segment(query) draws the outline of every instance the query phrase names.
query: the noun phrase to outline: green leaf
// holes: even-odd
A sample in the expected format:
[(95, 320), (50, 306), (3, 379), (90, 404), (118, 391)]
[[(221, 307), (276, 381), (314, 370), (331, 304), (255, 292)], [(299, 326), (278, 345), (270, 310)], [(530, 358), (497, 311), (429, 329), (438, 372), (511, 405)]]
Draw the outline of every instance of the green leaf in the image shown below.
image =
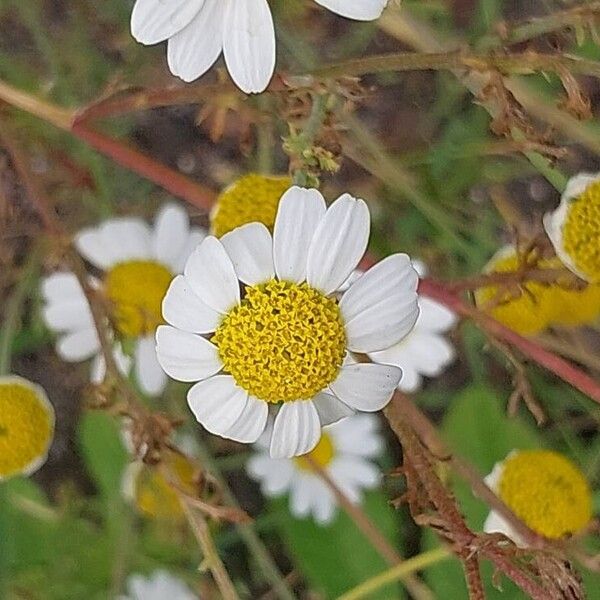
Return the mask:
[[(272, 503), (282, 516), (280, 526), (281, 533), (292, 555), (296, 560), (314, 590), (323, 593), (326, 598), (334, 598), (369, 578), (389, 568), (348, 516), (340, 510), (334, 522), (326, 527), (319, 526), (310, 519), (297, 519), (290, 515), (287, 506), (287, 499), (282, 499)], [(377, 527), (388, 539), (393, 546), (399, 542), (394, 535), (399, 529), (395, 513), (382, 493), (373, 491), (366, 494), (363, 504), (363, 509)], [(390, 585), (370, 597), (373, 599), (382, 600), (403, 598), (399, 585)]]
[(82, 417), (79, 428), (79, 439), (83, 456), (89, 471), (102, 494), (108, 498), (120, 493), (122, 473), (128, 461), (128, 455), (122, 443), (119, 428), (114, 418), (100, 412), (89, 412)]

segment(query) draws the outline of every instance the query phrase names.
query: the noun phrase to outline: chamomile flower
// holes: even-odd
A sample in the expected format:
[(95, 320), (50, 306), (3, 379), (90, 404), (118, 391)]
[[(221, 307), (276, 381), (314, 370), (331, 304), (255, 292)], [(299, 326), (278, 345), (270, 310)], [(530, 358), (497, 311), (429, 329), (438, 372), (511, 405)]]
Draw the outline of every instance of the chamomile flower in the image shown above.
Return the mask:
[(546, 214), (544, 220), (544, 226), (558, 256), (567, 267), (584, 280), (594, 283), (600, 283), (600, 174), (590, 174), (582, 173), (570, 179), (564, 192), (559, 206), (554, 212)]
[(0, 481), (19, 475), (30, 475), (44, 465), (54, 435), (55, 413), (43, 388), (21, 377), (11, 375), (0, 377)]
[[(150, 45), (167, 40), (167, 60), (171, 72), (185, 81), (192, 81), (204, 74), (223, 53), (227, 68), (236, 85), (246, 93), (262, 92), (267, 86), (274, 72), (276, 53), (275, 31), (271, 11), (267, 0), (153, 0), (137, 0), (134, 6), (131, 19), (131, 31), (134, 38), (142, 44)], [(387, 0), (316, 0), (318, 4), (347, 18), (366, 21), (378, 18), (385, 7)]]
[(172, 282), (163, 303), (163, 316), (169, 325), (157, 328), (158, 361), (173, 379), (196, 383), (188, 393), (188, 403), (197, 420), (210, 432), (239, 442), (254, 443), (264, 431), (269, 411), (276, 413), (270, 444), (271, 455), (280, 459), (310, 452), (319, 441), (322, 427), (357, 411), (375, 412), (386, 405), (401, 377), (400, 368), (377, 364), (351, 364), (345, 361), (349, 352), (366, 353), (386, 349), (404, 338), (412, 328), (418, 316), (416, 288), (419, 279), (406, 254), (391, 255), (358, 278), (338, 301), (337, 291), (354, 270), (366, 249), (371, 224), (366, 203), (345, 193), (327, 209), (322, 195), (317, 191), (292, 186), (281, 199), (272, 236), (262, 223), (250, 223), (220, 238), (207, 237), (189, 258), (183, 273)]
[[(188, 256), (206, 234), (200, 229), (190, 228), (185, 210), (173, 205), (167, 205), (159, 212), (153, 229), (142, 220), (134, 218), (117, 218), (109, 220), (99, 226), (81, 231), (75, 238), (75, 244), (80, 254), (102, 273), (101, 279), (92, 281), (106, 297), (115, 339), (115, 358), (120, 369), (126, 373), (130, 370), (132, 361), (137, 380), (142, 390), (149, 395), (161, 394), (167, 379), (157, 362), (154, 337), (157, 326), (162, 323), (161, 303), (172, 277), (181, 271)], [(47, 325), (59, 335), (56, 347), (59, 356), (69, 362), (78, 362), (93, 358), (92, 381), (97, 382), (103, 379), (105, 367), (100, 351), (100, 345), (87, 299), (75, 275), (69, 272), (59, 272), (46, 277), (42, 285), (42, 293), (45, 301), (44, 316)], [(122, 347), (132, 346), (133, 361), (124, 353)]]
[[(569, 281), (564, 281), (547, 282), (528, 281), (522, 284), (520, 294), (514, 294), (512, 290), (501, 291), (497, 286), (482, 287), (475, 292), (475, 298), (477, 305), (506, 326), (523, 335), (534, 335), (554, 325), (571, 327), (593, 323), (600, 313), (600, 285), (589, 284), (582, 288), (573, 287)], [(485, 268), (486, 273), (505, 273), (516, 272), (521, 265), (521, 259), (516, 248), (508, 245), (497, 252)], [(564, 266), (556, 256), (538, 261), (536, 269), (559, 270)]]
[(251, 173), (240, 178), (229, 186), (220, 194), (210, 215), (211, 231), (216, 237), (220, 237), (240, 226), (253, 222), (263, 223), (272, 233), (280, 200), (285, 191), (291, 187), (293, 181), (287, 176), (268, 176)]
[(128, 578), (127, 585), (127, 595), (121, 596), (118, 600), (197, 600), (198, 596), (182, 581), (164, 570), (159, 570), (147, 577), (140, 575), (133, 575)]
[(325, 525), (333, 521), (337, 508), (337, 500), (327, 485), (315, 471), (306, 457), (308, 456), (328, 474), (336, 485), (352, 503), (359, 504), (362, 498), (362, 490), (377, 487), (381, 478), (380, 470), (373, 461), (381, 452), (383, 444), (378, 428), (377, 420), (373, 415), (360, 414), (351, 416), (324, 428), (322, 436), (316, 447), (306, 455), (293, 458), (272, 458), (269, 454), (267, 434), (257, 444), (257, 453), (248, 460), (247, 469), (250, 475), (261, 483), (261, 489), (266, 496), (277, 497), (289, 492), (289, 505), (291, 513), (298, 518), (312, 516), (317, 523)]
[[(501, 462), (497, 463), (485, 480), (487, 484), (517, 516), (533, 531), (549, 539), (556, 539), (581, 532), (589, 523), (592, 517), (592, 500), (589, 486), (583, 474), (576, 465), (559, 453), (547, 450), (518, 450), (511, 453)], [(497, 512), (491, 511), (484, 525), (484, 530), (489, 533), (498, 532), (504, 533), (519, 545), (523, 545), (522, 541), (508, 522), (503, 519)]]
[[(420, 309), (419, 316), (412, 331), (401, 341), (386, 350), (369, 353), (369, 358), (375, 362), (379, 363), (395, 365), (402, 369), (403, 376), (399, 383), (398, 388), (402, 391), (409, 393), (416, 392), (421, 386), (423, 376), (430, 377), (437, 377), (455, 359), (455, 351), (453, 346), (443, 335), (453, 328), (456, 323), (456, 315), (442, 304), (423, 296), (419, 296), (418, 303)], [(420, 277), (426, 277), (427, 267), (419, 261), (413, 260), (413, 265)]]
[(141, 460), (136, 460), (130, 463), (124, 472), (122, 482), (122, 492), (125, 499), (143, 515), (150, 518), (166, 521), (185, 521), (185, 515), (178, 494), (173, 487), (173, 483), (191, 496), (195, 496), (197, 492), (197, 485), (195, 479), (197, 473), (196, 468), (187, 456), (174, 452), (168, 452), (163, 455), (162, 459), (172, 478), (168, 480), (163, 471), (152, 465), (147, 465)]

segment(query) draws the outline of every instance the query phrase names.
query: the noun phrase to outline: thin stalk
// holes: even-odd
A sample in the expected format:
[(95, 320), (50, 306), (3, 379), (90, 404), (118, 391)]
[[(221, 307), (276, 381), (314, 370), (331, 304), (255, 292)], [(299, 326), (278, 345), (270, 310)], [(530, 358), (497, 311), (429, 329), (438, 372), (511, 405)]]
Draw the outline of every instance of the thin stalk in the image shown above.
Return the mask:
[(180, 501), (195, 536), (203, 552), (204, 558), (204, 563), (210, 570), (224, 600), (238, 600), (239, 597), (224, 565), (217, 551), (207, 523), (203, 515), (198, 511), (193, 508), (184, 496), (180, 494)]
[[(305, 456), (311, 467), (329, 488), (335, 496), (339, 504), (354, 523), (367, 539), (371, 545), (389, 565), (405, 564), (398, 552), (389, 542), (361, 508), (350, 501), (335, 483), (329, 475), (309, 454)], [(433, 595), (426, 585), (410, 573), (405, 576), (400, 577), (406, 588), (416, 600), (433, 600)]]
[(396, 581), (404, 579), (408, 576), (439, 562), (446, 560), (453, 557), (452, 552), (444, 547), (440, 547), (420, 554), (410, 558), (384, 572), (369, 579), (363, 582), (351, 590), (339, 597), (338, 600), (358, 600), (376, 592), (385, 586)]
[[(235, 526), (239, 534), (260, 567), (265, 579), (270, 583), (281, 600), (295, 600), (295, 597), (271, 556), (251, 525), (237, 523)], [(198, 439), (198, 456), (201, 462), (218, 483), (225, 503), (234, 508), (240, 509), (240, 506), (228, 485), (212, 455), (201, 441)]]

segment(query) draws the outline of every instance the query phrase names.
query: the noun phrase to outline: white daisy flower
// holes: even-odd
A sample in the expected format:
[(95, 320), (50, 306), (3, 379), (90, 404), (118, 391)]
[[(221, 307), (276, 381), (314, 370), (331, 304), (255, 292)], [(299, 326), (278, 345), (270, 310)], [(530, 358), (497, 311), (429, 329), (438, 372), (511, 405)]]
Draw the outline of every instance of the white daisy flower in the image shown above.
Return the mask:
[(208, 236), (187, 261), (183, 275), (174, 279), (163, 303), (163, 317), (170, 324), (157, 330), (158, 360), (166, 372), (178, 381), (197, 382), (188, 393), (188, 404), (199, 422), (210, 432), (239, 442), (254, 443), (265, 429), (269, 406), (276, 415), (269, 449), (273, 457), (290, 457), (307, 453), (315, 447), (321, 435), (321, 427), (357, 411), (373, 412), (385, 407), (401, 377), (401, 370), (391, 365), (344, 363), (348, 352), (365, 353), (386, 349), (404, 338), (412, 328), (418, 316), (416, 288), (419, 279), (407, 255), (395, 254), (380, 262), (354, 282), (338, 303), (336, 294), (363, 256), (369, 239), (370, 219), (366, 203), (345, 193), (327, 209), (322, 195), (317, 190), (292, 187), (280, 200), (273, 236), (263, 224), (252, 223), (238, 228), (219, 239)]
[[(495, 465), (491, 473), (485, 478), (485, 482), (512, 511), (519, 518), (534, 532), (549, 539), (559, 539), (582, 532), (589, 524), (592, 518), (593, 503), (590, 487), (582, 471), (571, 461), (563, 455), (551, 450), (532, 449), (534, 450), (514, 450), (503, 460)], [(526, 546), (525, 542), (510, 523), (494, 510), (491, 510), (484, 524), (484, 531), (488, 533), (502, 533), (513, 540), (518, 546)]]
[(163, 570), (159, 570), (147, 577), (137, 574), (129, 577), (127, 583), (127, 595), (121, 596), (118, 600), (197, 600), (198, 596), (183, 582), (169, 573)]
[[(379, 433), (377, 419), (371, 415), (361, 414), (352, 416), (324, 428), (320, 441), (308, 456), (324, 469), (335, 484), (352, 503), (359, 504), (362, 499), (362, 490), (376, 488), (381, 478), (380, 469), (372, 461), (381, 453), (383, 441)], [(337, 507), (337, 500), (328, 486), (314, 470), (304, 456), (292, 458), (271, 458), (268, 451), (268, 435), (264, 434), (257, 444), (258, 452), (248, 460), (247, 469), (250, 475), (261, 483), (261, 490), (266, 496), (277, 497), (289, 491), (289, 505), (291, 513), (298, 518), (303, 518), (311, 515), (317, 523), (325, 525), (333, 521)]]
[(581, 278), (592, 283), (600, 283), (600, 173), (596, 174), (581, 173), (570, 179), (562, 196), (559, 207), (553, 213), (547, 213), (544, 218), (544, 226), (558, 256), (565, 266)]
[(28, 476), (38, 470), (46, 461), (54, 435), (55, 421), (55, 412), (43, 388), (27, 379), (14, 375), (0, 376), (0, 486), (4, 480), (17, 476)]
[[(163, 322), (161, 315), (161, 303), (168, 286), (174, 275), (181, 272), (185, 261), (195, 247), (206, 235), (201, 229), (190, 228), (186, 211), (174, 205), (167, 205), (159, 212), (153, 228), (139, 218), (113, 218), (96, 227), (83, 230), (75, 237), (75, 245), (82, 256), (103, 273), (101, 279), (92, 281), (106, 296), (115, 338), (114, 357), (122, 372), (128, 374), (133, 364), (137, 380), (142, 390), (149, 395), (161, 394), (167, 380), (157, 361), (154, 337), (157, 326)], [(105, 366), (91, 312), (87, 299), (75, 275), (69, 272), (59, 272), (46, 277), (42, 284), (42, 293), (45, 303), (43, 314), (48, 327), (59, 334), (56, 349), (62, 359), (69, 362), (78, 362), (93, 358), (91, 380), (95, 383), (101, 382), (105, 374)], [(123, 352), (120, 341), (125, 343), (133, 339), (133, 360)]]
[[(167, 55), (169, 67), (172, 73), (187, 82), (195, 80), (206, 72), (215, 62), (222, 51), (229, 72), (236, 85), (246, 93), (257, 93), (265, 90), (274, 72), (276, 49), (274, 26), (270, 8), (266, 0), (137, 0), (134, 6), (131, 19), (131, 31), (134, 38), (142, 44), (149, 45), (168, 40)], [(358, 20), (373, 20), (380, 16), (388, 0), (315, 0), (321, 5), (343, 16)]]
[[(433, 377), (439, 376), (448, 365), (454, 360), (456, 355), (454, 347), (443, 335), (453, 328), (457, 320), (456, 315), (442, 304), (420, 295), (418, 299), (418, 303), (420, 310), (418, 319), (413, 329), (402, 341), (383, 351), (369, 353), (369, 358), (375, 362), (385, 364), (396, 365), (402, 369), (403, 375), (398, 387), (402, 392), (413, 393), (419, 390), (422, 384), (422, 376)], [(413, 264), (420, 277), (426, 277), (427, 267), (419, 261), (413, 260)]]

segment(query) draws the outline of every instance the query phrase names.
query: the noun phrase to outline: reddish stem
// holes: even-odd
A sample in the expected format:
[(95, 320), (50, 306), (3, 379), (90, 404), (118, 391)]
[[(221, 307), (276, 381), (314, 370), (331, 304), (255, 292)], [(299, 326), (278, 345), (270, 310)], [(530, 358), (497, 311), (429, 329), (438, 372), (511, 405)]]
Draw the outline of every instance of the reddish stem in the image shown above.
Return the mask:
[(429, 279), (425, 279), (420, 282), (419, 290), (422, 294), (443, 304), (458, 314), (472, 319), (483, 329), (494, 337), (510, 344), (521, 352), (595, 401), (600, 404), (600, 383), (592, 378), (569, 362), (543, 348), (533, 341), (521, 336), (466, 302), (459, 296), (450, 291), (441, 283)]
[(125, 144), (88, 127), (82, 123), (74, 123), (70, 130), (76, 137), (86, 142), (93, 148), (111, 159), (121, 166), (130, 170), (162, 187), (170, 193), (205, 211), (209, 211), (215, 200), (216, 195), (214, 191), (194, 181), (174, 170), (157, 162)]

